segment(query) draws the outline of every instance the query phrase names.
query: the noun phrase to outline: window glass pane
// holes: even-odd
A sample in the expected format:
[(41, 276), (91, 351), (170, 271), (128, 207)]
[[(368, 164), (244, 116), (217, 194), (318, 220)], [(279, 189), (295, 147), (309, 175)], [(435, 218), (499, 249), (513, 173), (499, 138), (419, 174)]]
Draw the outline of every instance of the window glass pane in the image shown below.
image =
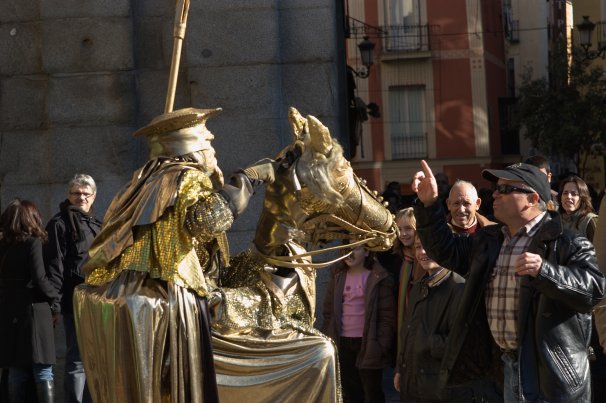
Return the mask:
[(418, 24), (418, 17), (417, 19), (418, 11), (417, 0), (388, 0), (388, 14), (389, 16), (388, 25), (414, 25)]
[(393, 87), (389, 89), (389, 119), (388, 126), (391, 139), (392, 153), (392, 159), (423, 158), (427, 156), (426, 143), (424, 101), (424, 87), (414, 86), (409, 87)]
[(418, 0), (387, 0), (387, 16), (387, 28), (388, 34), (386, 38), (386, 44), (387, 50), (415, 50), (419, 48), (421, 31), (420, 29), (419, 4)]

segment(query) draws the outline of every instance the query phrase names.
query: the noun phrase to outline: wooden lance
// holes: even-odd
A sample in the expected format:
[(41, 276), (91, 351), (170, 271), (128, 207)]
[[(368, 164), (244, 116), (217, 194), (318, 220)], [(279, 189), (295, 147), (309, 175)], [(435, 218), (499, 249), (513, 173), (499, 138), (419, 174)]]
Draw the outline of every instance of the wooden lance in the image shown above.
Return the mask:
[(175, 13), (173, 35), (173, 48), (170, 73), (164, 113), (168, 113), (173, 111), (174, 102), (178, 76), (182, 46), (186, 30), (186, 24), (190, 1), (188, 0), (177, 0)]

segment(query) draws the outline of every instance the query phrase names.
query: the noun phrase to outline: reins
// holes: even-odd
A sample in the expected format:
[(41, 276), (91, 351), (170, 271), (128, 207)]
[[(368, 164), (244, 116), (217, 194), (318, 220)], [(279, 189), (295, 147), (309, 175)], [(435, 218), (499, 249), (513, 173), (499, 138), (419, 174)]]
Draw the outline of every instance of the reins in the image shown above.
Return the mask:
[[(332, 252), (344, 249), (352, 249), (358, 246), (365, 245), (377, 240), (392, 238), (395, 234), (395, 228), (392, 226), (392, 231), (386, 232), (371, 230), (366, 230), (348, 222), (332, 214), (322, 214), (306, 221), (303, 226), (304, 229), (311, 229), (310, 234), (301, 240), (297, 239), (297, 241), (309, 242), (315, 245), (319, 244), (321, 240), (331, 241), (340, 239), (344, 240), (349, 238), (349, 243), (326, 248), (313, 250), (298, 254), (288, 256), (268, 255), (261, 253), (258, 249), (256, 251), (267, 263), (281, 267), (292, 268), (306, 267), (309, 268), (323, 268), (344, 259), (352, 253), (350, 252), (329, 261), (314, 263), (305, 260), (318, 255)], [(348, 233), (341, 232), (344, 228)], [(335, 224), (331, 226), (326, 226), (326, 224)]]

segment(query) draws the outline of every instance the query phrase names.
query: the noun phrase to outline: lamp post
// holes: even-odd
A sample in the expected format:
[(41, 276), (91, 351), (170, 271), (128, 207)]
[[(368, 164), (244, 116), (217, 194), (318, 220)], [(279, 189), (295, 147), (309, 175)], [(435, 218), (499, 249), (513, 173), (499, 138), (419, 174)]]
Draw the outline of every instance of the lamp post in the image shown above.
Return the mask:
[(588, 16), (583, 16), (582, 22), (576, 25), (579, 32), (579, 36), (580, 44), (583, 49), (585, 53), (585, 58), (589, 60), (597, 59), (597, 57), (606, 58), (606, 43), (602, 39), (601, 35), (602, 33), (600, 28), (598, 31), (598, 41), (597, 50), (590, 49), (592, 45), (591, 41), (593, 32), (595, 28), (596, 24), (590, 21)]
[(370, 41), (368, 36), (364, 36), (364, 40), (357, 45), (359, 49), (362, 62), (364, 69), (359, 71), (353, 70), (351, 71), (358, 77), (363, 78), (367, 78), (369, 75), (371, 67), (373, 63), (373, 51), (375, 46), (374, 42)]

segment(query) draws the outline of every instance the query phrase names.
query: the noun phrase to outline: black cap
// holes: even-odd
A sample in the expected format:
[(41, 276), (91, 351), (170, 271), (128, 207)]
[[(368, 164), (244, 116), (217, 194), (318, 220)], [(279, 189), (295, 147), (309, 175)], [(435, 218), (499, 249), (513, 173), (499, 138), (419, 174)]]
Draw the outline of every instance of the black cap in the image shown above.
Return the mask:
[(535, 166), (525, 163), (517, 163), (512, 165), (511, 165), (502, 170), (490, 169), (483, 170), (482, 175), (484, 178), (492, 182), (496, 182), (500, 179), (522, 181), (535, 190), (543, 201), (548, 202), (551, 198), (551, 189), (546, 175)]

